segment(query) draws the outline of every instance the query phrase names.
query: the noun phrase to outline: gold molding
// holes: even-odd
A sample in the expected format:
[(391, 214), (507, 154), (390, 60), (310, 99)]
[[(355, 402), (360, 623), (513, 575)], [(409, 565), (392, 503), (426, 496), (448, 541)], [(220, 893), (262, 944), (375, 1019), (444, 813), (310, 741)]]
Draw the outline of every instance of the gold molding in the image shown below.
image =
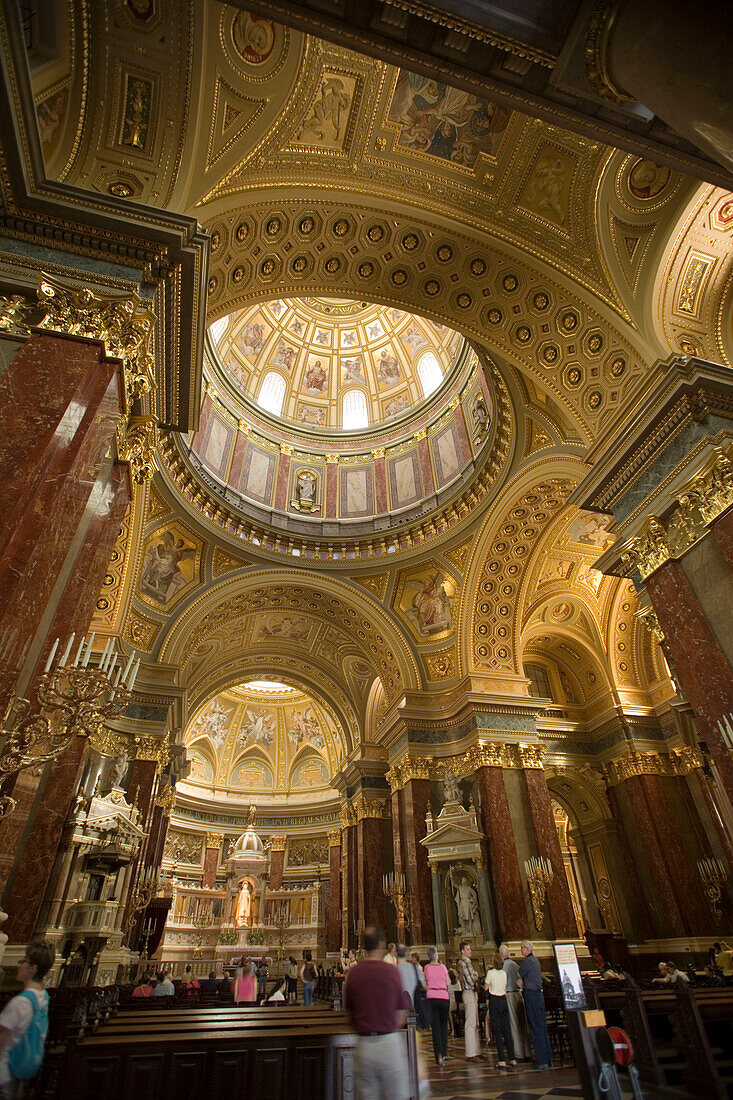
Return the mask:
[(667, 534), (664, 526), (657, 517), (649, 515), (643, 529), (630, 543), (628, 547), (621, 555), (621, 561), (625, 568), (628, 575), (637, 570), (643, 580), (646, 580), (649, 576), (673, 557), (667, 538)]
[(155, 804), (161, 808), (163, 812), (163, 816), (171, 818), (175, 804), (176, 794), (174, 785), (170, 783), (160, 791), (155, 800)]
[(633, 98), (617, 86), (613, 81), (608, 71), (605, 55), (608, 41), (619, 6), (618, 0), (598, 0), (593, 11), (586, 30), (585, 55), (586, 74), (592, 86), (603, 99), (615, 102), (632, 102)]
[(130, 736), (124, 733), (112, 730), (107, 727), (103, 726), (98, 730), (96, 730), (89, 740), (90, 747), (103, 754), (114, 757), (123, 754), (130, 756), (134, 752)]
[(271, 852), (284, 852), (286, 847), (287, 839), (287, 835), (274, 835), (269, 838), (269, 847)]
[(349, 803), (340, 810), (340, 818), (343, 829), (356, 824), (363, 819), (381, 819), (391, 817), (391, 798), (366, 798), (361, 792)]
[(224, 838), (224, 834), (215, 832), (207, 832), (205, 839), (205, 848), (210, 849), (219, 849)]
[(496, 767), (520, 769), (544, 769), (545, 746), (538, 744), (495, 742), (482, 741), (459, 756), (440, 758), (417, 756), (407, 756), (392, 765), (385, 775), (393, 794), (412, 780), (444, 780), (449, 772), (459, 779), (474, 774), (480, 767)]
[(328, 841), (329, 847), (341, 847), (341, 829), (337, 829), (328, 832)]
[(686, 746), (669, 754), (651, 753), (632, 751), (623, 756), (609, 762), (604, 769), (605, 776), (610, 786), (616, 786), (632, 778), (644, 775), (651, 775), (672, 777), (685, 775), (703, 766), (703, 758), (700, 750), (691, 746)]
[(155, 450), (159, 441), (159, 431), (155, 416), (133, 416), (126, 426), (123, 420), (117, 428), (116, 441), (119, 461), (129, 463), (132, 480), (137, 484), (141, 484), (152, 477), (155, 471)]
[(156, 761), (161, 769), (165, 767), (170, 760), (170, 753), (167, 740), (150, 735), (134, 735), (135, 753), (135, 759), (142, 761)]

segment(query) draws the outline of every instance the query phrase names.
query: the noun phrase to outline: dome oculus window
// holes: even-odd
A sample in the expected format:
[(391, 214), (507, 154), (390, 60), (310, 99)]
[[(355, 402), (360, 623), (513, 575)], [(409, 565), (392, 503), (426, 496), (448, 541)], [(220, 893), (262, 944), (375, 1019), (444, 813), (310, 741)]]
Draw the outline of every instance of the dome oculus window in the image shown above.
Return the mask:
[(439, 387), (443, 380), (443, 372), (439, 362), (434, 353), (427, 352), (421, 356), (417, 366), (418, 375), (420, 380), (424, 395), (426, 398), (431, 394)]
[(258, 405), (266, 411), (274, 415), (280, 415), (286, 392), (286, 382), (278, 372), (271, 371), (265, 375), (257, 401)]
[(348, 390), (343, 394), (342, 413), (342, 425), (345, 430), (356, 430), (368, 427), (369, 419), (365, 394), (359, 390)]

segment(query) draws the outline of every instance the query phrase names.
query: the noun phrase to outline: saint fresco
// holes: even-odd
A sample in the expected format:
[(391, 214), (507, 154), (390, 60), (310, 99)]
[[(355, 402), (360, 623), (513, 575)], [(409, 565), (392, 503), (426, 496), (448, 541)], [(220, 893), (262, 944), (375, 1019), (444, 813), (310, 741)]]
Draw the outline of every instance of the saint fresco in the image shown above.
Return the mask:
[(450, 576), (433, 568), (426, 568), (408, 576), (400, 590), (398, 608), (403, 613), (418, 637), (429, 638), (450, 631), (452, 627), (452, 613), (456, 592), (455, 582)]
[(198, 553), (196, 545), (187, 539), (178, 526), (174, 525), (150, 536), (145, 549), (143, 566), (139, 584), (142, 593), (160, 604), (167, 604), (195, 579), (195, 563)]
[(401, 69), (388, 113), (389, 120), (399, 125), (400, 129), (397, 145), (403, 148), (414, 150), (466, 167), (473, 167), (480, 153), (495, 156), (509, 121), (509, 112), (504, 108), (466, 92)]

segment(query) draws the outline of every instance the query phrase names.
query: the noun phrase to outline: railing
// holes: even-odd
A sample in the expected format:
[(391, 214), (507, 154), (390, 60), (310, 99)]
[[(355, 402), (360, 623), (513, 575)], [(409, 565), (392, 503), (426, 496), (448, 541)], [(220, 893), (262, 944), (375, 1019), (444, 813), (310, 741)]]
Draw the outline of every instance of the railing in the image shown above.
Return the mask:
[(84, 932), (110, 932), (116, 930), (116, 919), (121, 916), (121, 908), (117, 899), (103, 902), (74, 902), (64, 911), (63, 923), (67, 931)]

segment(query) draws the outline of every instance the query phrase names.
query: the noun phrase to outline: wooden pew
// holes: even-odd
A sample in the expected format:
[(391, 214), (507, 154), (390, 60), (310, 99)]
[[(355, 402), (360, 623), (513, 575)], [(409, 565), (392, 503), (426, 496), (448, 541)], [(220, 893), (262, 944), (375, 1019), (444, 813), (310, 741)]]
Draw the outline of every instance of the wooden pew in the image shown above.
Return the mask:
[[(61, 1100), (73, 1095), (74, 1100), (138, 1100), (152, 1096), (157, 1100), (200, 1100), (214, 1091), (278, 1100), (349, 1100), (353, 1095), (353, 1050), (356, 1040), (346, 1013), (298, 1007), (273, 1007), (206, 1011), (180, 1009), (162, 1013), (158, 1020), (142, 1014), (138, 1020), (111, 1021), (93, 1035), (70, 1045), (43, 1095)], [(405, 1035), (405, 1054), (410, 1069), (412, 1096), (418, 1100), (415, 1023), (412, 1017)]]

